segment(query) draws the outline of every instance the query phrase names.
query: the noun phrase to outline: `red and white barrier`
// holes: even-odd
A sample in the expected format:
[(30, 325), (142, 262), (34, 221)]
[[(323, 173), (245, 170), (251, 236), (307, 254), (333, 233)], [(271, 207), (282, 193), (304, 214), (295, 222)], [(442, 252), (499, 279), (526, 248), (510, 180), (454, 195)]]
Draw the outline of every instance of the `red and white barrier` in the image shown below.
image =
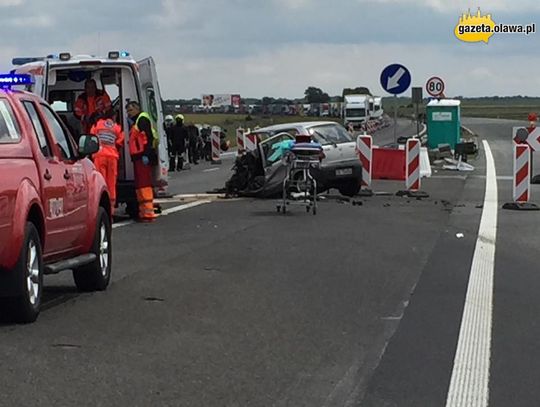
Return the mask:
[(526, 144), (514, 144), (513, 165), (514, 170), (513, 177), (513, 200), (517, 203), (525, 203), (529, 201), (530, 197), (530, 171), (531, 147)]
[(257, 146), (257, 138), (256, 134), (252, 133), (248, 133), (250, 134), (245, 134), (244, 143), (245, 150), (249, 151), (253, 151), (256, 150)]
[(244, 129), (242, 128), (238, 128), (236, 131), (237, 150), (239, 151), (245, 149), (244, 134)]
[(418, 191), (420, 188), (420, 140), (411, 138), (407, 140), (406, 147), (406, 189), (409, 191)]
[(212, 159), (212, 163), (219, 164), (221, 163), (220, 156), (220, 131), (216, 129), (213, 129), (211, 133), (211, 141)]
[(361, 135), (357, 137), (357, 144), (356, 148), (362, 165), (362, 174), (361, 189), (368, 189), (371, 187), (372, 179), (372, 145), (372, 137), (369, 135)]

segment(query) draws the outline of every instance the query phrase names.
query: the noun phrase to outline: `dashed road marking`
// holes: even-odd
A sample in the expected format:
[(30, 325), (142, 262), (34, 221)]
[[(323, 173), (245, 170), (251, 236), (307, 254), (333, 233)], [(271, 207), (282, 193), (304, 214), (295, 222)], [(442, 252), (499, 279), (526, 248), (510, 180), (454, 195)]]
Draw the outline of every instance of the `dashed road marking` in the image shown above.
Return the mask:
[[(201, 200), (193, 202), (186, 204), (180, 205), (163, 210), (159, 216), (164, 216), (194, 207), (213, 202), (210, 200)], [(130, 225), (137, 222), (133, 220), (127, 220), (112, 224), (112, 228), (114, 229)]]

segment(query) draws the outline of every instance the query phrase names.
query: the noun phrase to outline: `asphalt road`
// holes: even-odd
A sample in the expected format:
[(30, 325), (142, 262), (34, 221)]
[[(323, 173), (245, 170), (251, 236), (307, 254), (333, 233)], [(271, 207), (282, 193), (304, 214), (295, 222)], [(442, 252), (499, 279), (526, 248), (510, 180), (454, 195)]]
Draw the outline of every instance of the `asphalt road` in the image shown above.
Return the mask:
[[(24, 326), (0, 324), (0, 356), (3, 362), (1, 405), (163, 406), (445, 406), (484, 199), (486, 164), (483, 149), (473, 163), (475, 172), (461, 173), (439, 170), (421, 186), (431, 197), (420, 200), (383, 195), (353, 200), (362, 206), (330, 197), (321, 202), (316, 217), (295, 206), (287, 215), (276, 214), (274, 201), (240, 200), (218, 200), (167, 214), (151, 225), (124, 223), (114, 229), (114, 280), (106, 293), (76, 294), (69, 273), (47, 278), (47, 308), (35, 324)], [(489, 406), (537, 406), (540, 366), (536, 340), (540, 335), (536, 316), (539, 310), (536, 256), (538, 212), (499, 211), (496, 247), (489, 397)], [(465, 124), (489, 142), (496, 164), (499, 207), (511, 198), (511, 157), (510, 130), (513, 122), (469, 119)], [(215, 166), (203, 165), (173, 175), (173, 193), (201, 192), (223, 185), (227, 166), (223, 163), (219, 170), (204, 171)], [(403, 187), (400, 182), (380, 181), (373, 184), (374, 191), (395, 192)], [(382, 145), (389, 129), (374, 138)], [(539, 196), (540, 190), (535, 185), (532, 198)]]

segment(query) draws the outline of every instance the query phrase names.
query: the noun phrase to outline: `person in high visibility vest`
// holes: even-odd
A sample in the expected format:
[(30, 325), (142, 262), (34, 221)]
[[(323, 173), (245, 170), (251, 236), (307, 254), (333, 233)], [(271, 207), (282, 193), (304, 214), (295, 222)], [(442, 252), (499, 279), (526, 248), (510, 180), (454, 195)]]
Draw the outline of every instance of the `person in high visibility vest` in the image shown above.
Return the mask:
[(98, 115), (105, 113), (111, 109), (111, 100), (105, 90), (98, 90), (94, 79), (88, 79), (85, 83), (85, 91), (76, 100), (74, 108), (74, 114), (81, 121), (82, 133), (88, 133), (95, 122)]
[(121, 128), (113, 119), (115, 112), (111, 109), (100, 116), (96, 124), (91, 127), (90, 132), (98, 137), (100, 146), (99, 151), (93, 155), (92, 159), (97, 169), (105, 178), (109, 191), (111, 203), (111, 213), (114, 213), (116, 201), (116, 184), (118, 171), (119, 151), (122, 147), (124, 142), (124, 135)]
[(126, 109), (128, 116), (133, 122), (129, 134), (129, 138), (128, 142), (130, 155), (133, 162), (134, 168), (135, 185), (139, 210), (139, 216), (138, 220), (142, 222), (150, 222), (154, 221), (156, 217), (153, 204), (153, 168), (157, 163), (157, 154), (156, 152), (158, 140), (157, 131), (153, 126), (150, 117), (147, 112), (142, 112), (138, 102), (132, 101), (127, 103)]

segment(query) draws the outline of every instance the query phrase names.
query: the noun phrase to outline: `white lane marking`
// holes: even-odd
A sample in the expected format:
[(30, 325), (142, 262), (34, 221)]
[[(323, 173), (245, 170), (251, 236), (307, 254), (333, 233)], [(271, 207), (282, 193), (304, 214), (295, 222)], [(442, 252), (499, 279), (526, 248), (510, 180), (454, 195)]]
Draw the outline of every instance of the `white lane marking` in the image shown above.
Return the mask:
[[(180, 205), (170, 208), (163, 210), (160, 216), (166, 216), (170, 214), (194, 207), (204, 204), (213, 202), (209, 200), (200, 200), (202, 201), (197, 201), (186, 204)], [(113, 229), (122, 227), (137, 223), (133, 220), (127, 220), (122, 222), (114, 223), (112, 226)]]
[(203, 172), (210, 172), (217, 171), (221, 168), (211, 168), (203, 170)]
[(498, 199), (495, 163), (488, 142), (483, 140), (486, 159), (486, 189), (482, 215), (475, 250), (473, 257), (455, 359), (446, 403), (446, 407), (487, 407), (489, 398), (489, 378), (492, 324), (493, 286), (497, 223)]
[(202, 201), (197, 201), (186, 204), (173, 207), (162, 211), (161, 215), (164, 216), (187, 209), (198, 206), (204, 204), (210, 203), (213, 201), (209, 200), (200, 200)]
[(125, 220), (127, 221), (122, 221), (117, 223), (113, 223), (112, 227), (113, 229), (118, 228), (125, 226), (130, 225), (135, 223), (135, 221), (131, 220)]

